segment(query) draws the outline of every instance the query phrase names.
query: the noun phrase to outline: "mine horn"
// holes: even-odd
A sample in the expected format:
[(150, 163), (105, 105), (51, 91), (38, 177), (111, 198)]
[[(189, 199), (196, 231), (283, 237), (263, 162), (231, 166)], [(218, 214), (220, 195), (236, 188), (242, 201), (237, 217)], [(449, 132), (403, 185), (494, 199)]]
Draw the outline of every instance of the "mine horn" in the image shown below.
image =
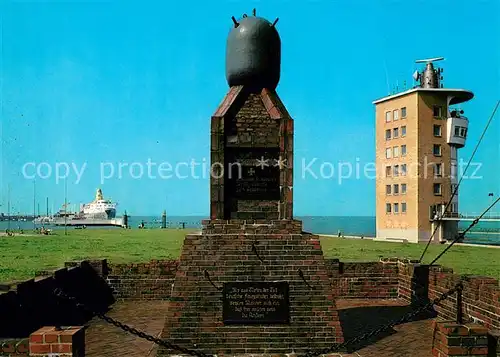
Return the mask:
[(239, 25), (239, 24), (235, 17), (233, 16), (232, 15), (232, 20), (234, 24), (234, 25), (236, 29)]

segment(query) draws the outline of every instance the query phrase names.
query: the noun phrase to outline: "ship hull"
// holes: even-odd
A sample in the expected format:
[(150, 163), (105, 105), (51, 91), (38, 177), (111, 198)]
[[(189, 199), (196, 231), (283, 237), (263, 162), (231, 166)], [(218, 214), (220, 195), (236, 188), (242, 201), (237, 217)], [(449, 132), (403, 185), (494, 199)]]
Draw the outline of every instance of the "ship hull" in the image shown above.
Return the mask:
[(82, 214), (81, 218), (84, 219), (112, 219), (116, 217), (116, 211), (114, 210), (107, 210), (103, 212), (93, 213), (88, 213)]
[(98, 227), (99, 226), (115, 226), (124, 227), (124, 220), (120, 217), (121, 218), (105, 219), (98, 219), (94, 218), (90, 219), (86, 218), (74, 219), (69, 219), (65, 220), (60, 218), (54, 220), (51, 224), (57, 226), (79, 227), (83, 226), (87, 226), (89, 227), (94, 226)]

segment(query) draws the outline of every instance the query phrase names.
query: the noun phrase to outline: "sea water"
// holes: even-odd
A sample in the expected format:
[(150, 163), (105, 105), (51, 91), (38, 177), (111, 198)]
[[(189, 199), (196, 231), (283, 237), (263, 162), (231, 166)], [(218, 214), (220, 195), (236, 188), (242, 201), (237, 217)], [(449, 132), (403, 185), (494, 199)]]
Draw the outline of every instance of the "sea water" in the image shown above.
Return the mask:
[[(337, 235), (339, 231), (344, 235), (370, 237), (374, 237), (376, 232), (375, 217), (353, 216), (299, 216), (295, 218), (303, 221), (303, 229), (308, 232), (319, 234)], [(466, 236), (464, 242), (480, 244), (500, 245), (500, 222), (489, 222), (481, 221)], [(168, 216), (166, 225), (170, 228), (193, 228), (197, 229), (201, 228), (201, 220), (208, 218), (200, 216)], [(129, 227), (136, 229), (143, 221), (145, 227), (152, 229), (161, 227), (161, 216), (129, 216)], [(14, 230), (22, 229), (26, 231), (32, 230), (34, 226), (32, 221), (10, 221), (10, 229)], [(8, 221), (0, 221), (0, 231), (5, 231), (9, 225)], [(463, 230), (469, 226), (472, 222), (459, 222), (459, 229)], [(54, 229), (60, 229), (65, 227), (50, 227)], [(122, 229), (117, 227), (109, 227), (109, 229)], [(68, 229), (76, 229), (73, 227), (68, 227)], [(95, 227), (88, 227), (89, 230)], [(106, 227), (96, 227), (101, 229)]]

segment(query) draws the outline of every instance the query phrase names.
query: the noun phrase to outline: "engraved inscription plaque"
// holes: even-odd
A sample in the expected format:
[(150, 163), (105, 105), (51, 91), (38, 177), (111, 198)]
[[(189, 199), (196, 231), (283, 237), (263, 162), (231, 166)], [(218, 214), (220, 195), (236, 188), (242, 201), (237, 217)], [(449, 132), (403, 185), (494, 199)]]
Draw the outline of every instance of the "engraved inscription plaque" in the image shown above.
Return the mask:
[(229, 179), (227, 184), (233, 196), (238, 199), (245, 200), (280, 200), (279, 180), (280, 176), (280, 170), (277, 164), (279, 153), (277, 149), (262, 149), (254, 148), (250, 149), (246, 148), (244, 149), (233, 149), (230, 154), (227, 161), (229, 166)]
[(279, 169), (272, 167), (258, 168), (243, 166), (241, 170), (242, 172), (241, 178), (238, 178), (235, 183), (235, 197), (242, 199), (279, 199)]
[(289, 303), (289, 287), (288, 282), (238, 282), (234, 283), (224, 283), (223, 290), (223, 322), (228, 325), (233, 324), (250, 325), (289, 324), (290, 320)]

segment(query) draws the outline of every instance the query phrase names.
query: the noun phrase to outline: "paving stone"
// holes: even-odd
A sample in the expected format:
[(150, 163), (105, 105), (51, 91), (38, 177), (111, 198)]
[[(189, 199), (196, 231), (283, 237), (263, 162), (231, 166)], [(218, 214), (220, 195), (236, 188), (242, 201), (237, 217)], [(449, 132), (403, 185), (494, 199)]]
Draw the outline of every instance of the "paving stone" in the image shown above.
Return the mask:
[[(431, 325), (431, 319), (423, 319), (396, 326), (389, 334), (381, 335), (370, 344), (350, 353), (331, 354), (327, 357), (432, 357), (432, 341), (433, 333)], [(141, 339), (119, 329), (95, 317), (90, 323), (86, 331), (86, 357), (114, 357), (118, 356), (139, 357), (150, 357), (156, 355), (156, 348), (151, 342)], [(107, 315), (149, 334), (159, 336), (163, 326), (165, 309), (167, 305), (167, 301), (125, 301), (116, 303)], [(377, 321), (383, 324), (389, 318), (406, 312), (409, 308), (403, 300), (353, 299), (338, 299), (337, 306), (340, 315), (353, 316), (366, 309), (367, 319), (373, 320), (375, 325)], [(354, 320), (348, 322), (352, 324), (349, 328), (357, 328)], [(347, 327), (342, 320), (343, 328)]]
[[(98, 318), (94, 318), (90, 322), (86, 332), (86, 357), (114, 357), (119, 356), (138, 357), (155, 356), (156, 352), (156, 346), (148, 341), (135, 336), (103, 321)], [(107, 315), (123, 323), (154, 336), (159, 336), (161, 332), (164, 322), (164, 312), (166, 308), (166, 301), (122, 301), (114, 304)]]

